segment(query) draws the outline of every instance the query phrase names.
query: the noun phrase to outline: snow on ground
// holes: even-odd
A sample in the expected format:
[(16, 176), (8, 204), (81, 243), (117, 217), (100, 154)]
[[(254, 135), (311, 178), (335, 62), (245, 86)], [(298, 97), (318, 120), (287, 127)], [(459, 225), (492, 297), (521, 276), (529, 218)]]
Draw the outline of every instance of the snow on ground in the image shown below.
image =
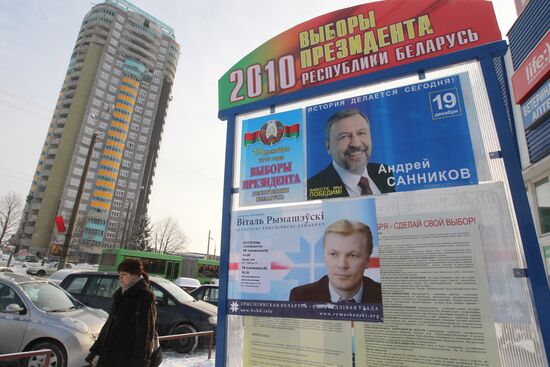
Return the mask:
[(162, 349), (163, 362), (161, 363), (161, 367), (215, 367), (215, 349), (212, 350), (212, 355), (210, 361), (208, 358), (208, 348), (199, 348), (195, 352), (187, 354), (181, 354), (174, 351), (170, 349)]

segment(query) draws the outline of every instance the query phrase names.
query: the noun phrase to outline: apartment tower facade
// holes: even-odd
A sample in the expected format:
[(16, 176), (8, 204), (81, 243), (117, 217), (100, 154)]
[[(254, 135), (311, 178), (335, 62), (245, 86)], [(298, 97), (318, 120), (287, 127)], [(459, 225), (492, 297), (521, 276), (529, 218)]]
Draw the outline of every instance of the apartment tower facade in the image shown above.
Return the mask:
[[(125, 0), (107, 0), (94, 6), (85, 16), (75, 45), (28, 196), (21, 227), (18, 236), (20, 245), (34, 253), (52, 254), (58, 252), (65, 238), (55, 225), (55, 216), (62, 216), (67, 224), (74, 208), (80, 181), (86, 176), (74, 229), (72, 246), (86, 253), (98, 253), (104, 247), (118, 247), (126, 241), (135, 220), (146, 213), (157, 158), (179, 55), (179, 48), (172, 28)], [(94, 133), (96, 136), (88, 169), (83, 171)]]

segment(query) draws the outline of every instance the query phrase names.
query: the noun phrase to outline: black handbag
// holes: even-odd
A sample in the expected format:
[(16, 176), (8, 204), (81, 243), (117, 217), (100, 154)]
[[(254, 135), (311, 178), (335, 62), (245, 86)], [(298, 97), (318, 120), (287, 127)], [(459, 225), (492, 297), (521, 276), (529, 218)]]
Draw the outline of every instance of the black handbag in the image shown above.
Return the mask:
[(150, 363), (150, 367), (158, 367), (162, 363), (163, 357), (162, 359), (162, 354), (160, 346), (158, 348), (154, 349), (151, 355)]
[[(152, 344), (152, 351), (151, 351), (149, 367), (157, 367), (161, 364), (163, 359), (157, 332), (155, 329)], [(136, 312), (136, 329), (137, 329), (139, 325), (138, 325), (140, 313), (139, 306), (139, 300), (138, 302), (138, 306)]]

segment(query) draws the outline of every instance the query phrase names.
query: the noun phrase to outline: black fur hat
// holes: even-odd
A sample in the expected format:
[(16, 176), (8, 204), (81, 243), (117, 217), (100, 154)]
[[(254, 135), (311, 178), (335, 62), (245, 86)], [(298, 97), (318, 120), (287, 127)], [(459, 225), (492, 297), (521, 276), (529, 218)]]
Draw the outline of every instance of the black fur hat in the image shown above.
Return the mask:
[(140, 260), (132, 258), (126, 258), (126, 259), (122, 261), (119, 265), (117, 269), (118, 272), (126, 272), (130, 274), (137, 275), (142, 275), (144, 272), (144, 268), (142, 263)]

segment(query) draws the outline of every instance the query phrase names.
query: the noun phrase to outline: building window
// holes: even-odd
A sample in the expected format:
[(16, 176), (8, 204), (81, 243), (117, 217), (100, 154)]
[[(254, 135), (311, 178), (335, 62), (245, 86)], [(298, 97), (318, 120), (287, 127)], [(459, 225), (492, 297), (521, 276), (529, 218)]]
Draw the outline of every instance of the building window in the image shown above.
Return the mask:
[(114, 199), (116, 200), (113, 200), (113, 207), (121, 207), (122, 205), (122, 201), (118, 200)]
[(115, 195), (121, 197), (125, 196), (124, 195), (124, 191), (122, 190), (118, 190), (118, 188), (115, 192)]
[(535, 191), (539, 223), (540, 225), (540, 234), (550, 233), (550, 184), (549, 177), (547, 177), (535, 183)]
[(106, 238), (113, 239), (115, 238), (115, 232), (108, 231), (106, 235)]
[(118, 218), (120, 215), (120, 211), (113, 211), (112, 210), (111, 215), (113, 218)]

